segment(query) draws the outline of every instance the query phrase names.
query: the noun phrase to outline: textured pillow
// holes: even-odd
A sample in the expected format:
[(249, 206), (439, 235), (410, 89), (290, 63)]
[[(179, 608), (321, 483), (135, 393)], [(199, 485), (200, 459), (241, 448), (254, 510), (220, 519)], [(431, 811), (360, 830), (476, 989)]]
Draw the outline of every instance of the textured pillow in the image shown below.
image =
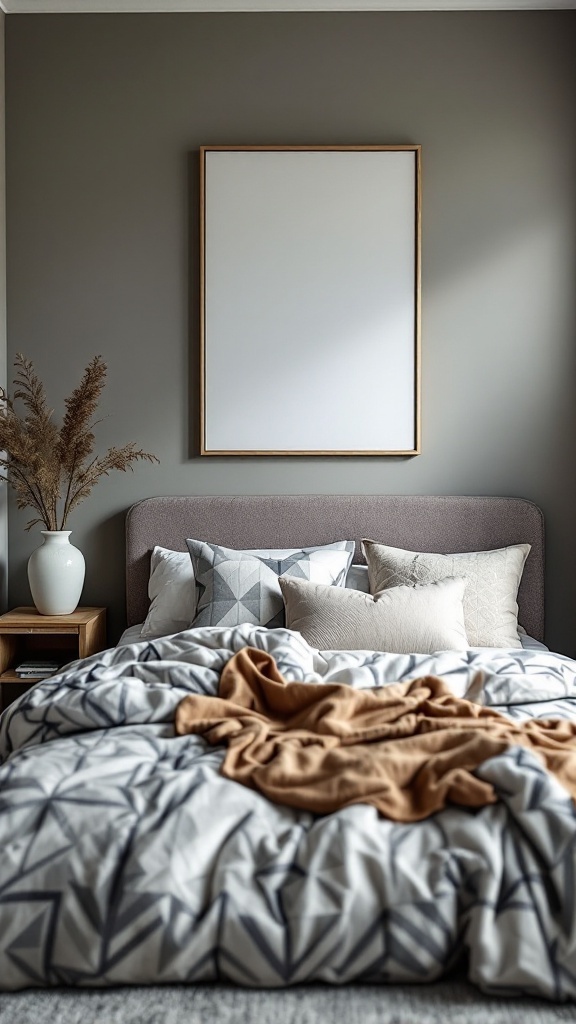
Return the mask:
[(371, 595), (348, 589), (334, 588), (283, 577), (279, 582), (285, 603), (287, 627), (300, 632), (312, 647), (323, 650), (371, 650), (405, 654), (414, 653), (431, 653), (441, 650), (465, 650), (469, 647), (464, 622), (463, 597), (467, 583), (464, 578), (453, 578), (422, 586), (400, 586)]
[(463, 576), (469, 581), (464, 597), (465, 625), (471, 647), (494, 647), (519, 648), (517, 593), (526, 559), (530, 550), (529, 543), (485, 551), (450, 554), (420, 553), (391, 547), (364, 539), (363, 548), (368, 564), (371, 593), (402, 585), (413, 585), (434, 582), (448, 577)]
[(143, 638), (164, 636), (187, 629), (194, 616), (196, 608), (196, 589), (192, 564), (188, 552), (175, 551), (156, 546), (151, 555), (151, 571), (148, 588), (148, 594), (151, 604), (140, 634)]
[(188, 544), (198, 590), (197, 614), (191, 626), (232, 626), (242, 623), (251, 623), (272, 628), (284, 626), (284, 606), (278, 581), (279, 577), (290, 576), (343, 588), (355, 548), (355, 541), (344, 541), (318, 547), (299, 549), (266, 549), (236, 550), (189, 538)]

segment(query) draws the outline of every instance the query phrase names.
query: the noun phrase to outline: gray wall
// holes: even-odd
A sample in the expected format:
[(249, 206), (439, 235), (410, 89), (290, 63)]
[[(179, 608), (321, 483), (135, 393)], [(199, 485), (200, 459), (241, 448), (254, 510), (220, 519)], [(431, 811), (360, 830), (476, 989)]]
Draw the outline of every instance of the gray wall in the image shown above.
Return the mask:
[[(6, 243), (5, 176), (5, 15), (0, 11), (0, 384), (6, 386), (6, 361), (7, 357), (6, 326)], [(0, 491), (0, 612), (5, 611), (7, 607), (8, 589), (8, 521), (7, 490), (3, 485)]]
[[(133, 440), (160, 455), (162, 464), (104, 480), (75, 516), (73, 538), (88, 558), (84, 601), (111, 606), (113, 637), (121, 625), (123, 605), (123, 516), (130, 503), (153, 494), (350, 492), (502, 494), (526, 496), (543, 506), (548, 524), (548, 639), (554, 646), (573, 653), (576, 594), (575, 472), (576, 268), (576, 16), (574, 12), (438, 13), (411, 14), (19, 15), (7, 19), (8, 355), (21, 350), (33, 358), (56, 402), (74, 385), (90, 356), (100, 351), (109, 363), (110, 378), (98, 433), (101, 446)], [(415, 141), (423, 145), (423, 455), (412, 459), (199, 459), (192, 454), (192, 425), (196, 420), (197, 268), (197, 147), (203, 143), (362, 143)], [(11, 603), (30, 601), (24, 567), (39, 536), (23, 533), (26, 516), (10, 510)], [(351, 401), (362, 404), (362, 375), (370, 367), (355, 366), (351, 351)]]

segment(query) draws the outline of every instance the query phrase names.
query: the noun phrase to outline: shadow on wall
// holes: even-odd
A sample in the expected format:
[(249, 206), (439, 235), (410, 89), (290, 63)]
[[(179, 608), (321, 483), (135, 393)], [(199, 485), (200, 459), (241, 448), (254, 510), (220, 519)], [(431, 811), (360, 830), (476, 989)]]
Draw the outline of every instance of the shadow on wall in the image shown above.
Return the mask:
[(9, 563), (8, 524), (8, 488), (6, 482), (0, 482), (0, 595), (0, 615), (8, 609), (8, 585)]
[[(101, 520), (98, 524), (87, 529), (77, 541), (86, 559), (86, 578), (81, 600), (83, 605), (108, 607), (107, 633), (109, 646), (115, 644), (125, 626), (125, 512), (120, 512)], [(114, 595), (114, 600), (110, 601), (110, 595)]]

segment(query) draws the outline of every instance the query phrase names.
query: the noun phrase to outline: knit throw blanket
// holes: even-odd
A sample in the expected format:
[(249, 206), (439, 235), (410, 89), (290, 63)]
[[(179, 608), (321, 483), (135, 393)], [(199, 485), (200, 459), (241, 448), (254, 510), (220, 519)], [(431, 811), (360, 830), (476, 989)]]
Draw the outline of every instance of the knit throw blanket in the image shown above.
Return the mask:
[(285, 681), (271, 655), (248, 646), (232, 657), (222, 672), (218, 697), (193, 694), (183, 699), (176, 710), (176, 734), (199, 734), (212, 744), (227, 744), (221, 774), (260, 792), (273, 801), (323, 815), (356, 803), (372, 804), (384, 817), (403, 822), (422, 820), (451, 803), (476, 808), (496, 801), (492, 786), (474, 775), (475, 768), (511, 746), (525, 746), (537, 755), (575, 799), (576, 795), (576, 723), (560, 719), (512, 721), (490, 708), (456, 697), (439, 678), (428, 676), (371, 690), (356, 690), (344, 684), (314, 684)]

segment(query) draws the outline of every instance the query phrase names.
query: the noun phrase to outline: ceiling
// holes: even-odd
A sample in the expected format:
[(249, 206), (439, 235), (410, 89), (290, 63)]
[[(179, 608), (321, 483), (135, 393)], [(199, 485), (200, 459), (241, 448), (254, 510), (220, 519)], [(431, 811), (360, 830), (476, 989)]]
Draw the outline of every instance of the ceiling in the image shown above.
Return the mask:
[(293, 11), (413, 11), (436, 10), (448, 11), (463, 10), (576, 10), (576, 0), (0, 0), (0, 9), (9, 14), (52, 13), (125, 13), (219, 12), (228, 11), (245, 12), (266, 11), (270, 12)]

